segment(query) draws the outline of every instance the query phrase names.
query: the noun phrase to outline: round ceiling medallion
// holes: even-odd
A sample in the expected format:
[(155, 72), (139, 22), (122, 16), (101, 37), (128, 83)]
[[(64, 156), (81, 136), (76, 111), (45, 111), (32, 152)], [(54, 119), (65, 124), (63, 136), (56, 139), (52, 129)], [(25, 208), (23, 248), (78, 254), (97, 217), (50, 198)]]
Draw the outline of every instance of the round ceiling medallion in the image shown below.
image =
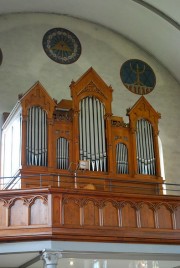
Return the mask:
[(2, 64), (3, 56), (1, 48), (0, 51), (0, 66)]
[(48, 31), (47, 31), (43, 38), (43, 42), (42, 42), (44, 50), (48, 57), (52, 59), (54, 61), (58, 63), (65, 64), (70, 64), (76, 61), (80, 57), (81, 53), (81, 45), (79, 40), (74, 33), (73, 33), (66, 29), (62, 28), (54, 28)]
[(154, 73), (151, 67), (146, 63), (140, 60), (136, 59), (130, 59), (123, 64), (120, 71), (120, 76), (123, 83), (127, 89), (136, 94), (143, 95), (150, 93), (154, 88), (156, 83), (156, 78)]

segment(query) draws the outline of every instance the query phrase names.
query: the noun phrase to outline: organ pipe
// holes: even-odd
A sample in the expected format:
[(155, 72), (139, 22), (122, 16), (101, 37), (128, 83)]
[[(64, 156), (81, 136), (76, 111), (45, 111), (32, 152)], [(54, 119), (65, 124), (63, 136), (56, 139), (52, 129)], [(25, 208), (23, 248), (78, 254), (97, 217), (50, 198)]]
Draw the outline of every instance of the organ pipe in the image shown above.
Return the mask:
[(136, 139), (137, 155), (138, 169), (138, 173), (141, 174), (155, 175), (155, 169), (156, 171), (155, 164), (155, 156), (153, 138), (153, 130), (152, 126), (148, 121), (144, 119), (141, 119), (137, 121), (137, 132)]
[(128, 174), (128, 152), (127, 147), (126, 145), (122, 143), (118, 143), (116, 146), (116, 170), (117, 174)]
[(45, 111), (39, 107), (34, 106), (29, 109), (28, 113), (27, 128), (27, 145), (26, 149), (27, 153), (27, 165), (43, 166), (47, 166), (47, 116)]
[(80, 105), (79, 123), (80, 139), (80, 160), (90, 160), (90, 170), (95, 171), (106, 171), (106, 145), (105, 136), (104, 113), (104, 105), (95, 97), (90, 96), (81, 100)]
[(60, 169), (65, 169), (67, 170), (69, 166), (69, 141), (68, 143), (67, 139), (61, 137), (61, 138), (58, 139), (56, 145), (56, 156), (57, 168)]

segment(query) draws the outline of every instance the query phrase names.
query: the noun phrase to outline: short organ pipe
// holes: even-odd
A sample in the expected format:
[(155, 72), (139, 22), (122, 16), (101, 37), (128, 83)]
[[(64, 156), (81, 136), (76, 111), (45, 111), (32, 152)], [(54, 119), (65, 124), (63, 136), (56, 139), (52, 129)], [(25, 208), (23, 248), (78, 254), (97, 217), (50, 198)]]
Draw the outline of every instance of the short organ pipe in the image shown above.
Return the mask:
[(69, 166), (69, 144), (68, 140), (62, 137), (58, 139), (56, 145), (56, 158), (57, 168), (60, 169), (67, 170)]
[(117, 174), (128, 174), (129, 170), (128, 172), (128, 152), (127, 147), (126, 145), (122, 143), (118, 143), (116, 146), (116, 170)]

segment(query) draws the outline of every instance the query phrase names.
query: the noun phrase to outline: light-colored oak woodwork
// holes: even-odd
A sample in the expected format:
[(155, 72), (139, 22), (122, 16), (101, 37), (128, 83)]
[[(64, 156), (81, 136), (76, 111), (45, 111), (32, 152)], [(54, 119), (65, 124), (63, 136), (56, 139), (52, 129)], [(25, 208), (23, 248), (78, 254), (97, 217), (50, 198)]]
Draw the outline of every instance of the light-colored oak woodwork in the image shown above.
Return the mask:
[(67, 190), (50, 187), (52, 188), (0, 191), (0, 241), (11, 241), (53, 239), (74, 241), (133, 242), (139, 243), (180, 244), (180, 226), (179, 222), (180, 216), (180, 197), (172, 196), (159, 196), (124, 194), (111, 193), (77, 189), (72, 191), (71, 189)]

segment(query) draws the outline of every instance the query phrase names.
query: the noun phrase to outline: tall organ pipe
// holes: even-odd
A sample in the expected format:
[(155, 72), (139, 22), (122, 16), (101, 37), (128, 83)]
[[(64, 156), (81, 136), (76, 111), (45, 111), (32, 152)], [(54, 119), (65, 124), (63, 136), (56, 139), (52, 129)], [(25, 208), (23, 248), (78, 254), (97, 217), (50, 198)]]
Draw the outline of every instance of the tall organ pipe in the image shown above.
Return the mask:
[(152, 126), (148, 121), (144, 119), (141, 119), (137, 121), (137, 126), (136, 145), (137, 152), (138, 168), (138, 173), (141, 174), (155, 175), (155, 156), (153, 138), (153, 130)]
[(94, 97), (90, 96), (82, 100), (79, 105), (80, 110), (79, 119), (80, 143), (80, 160), (90, 160), (90, 169), (93, 171), (106, 171), (106, 143), (105, 136), (104, 113), (104, 106), (99, 100)]
[(46, 112), (40, 107), (34, 106), (30, 108), (29, 109), (28, 113), (27, 128), (27, 139), (26, 143), (27, 159), (27, 165), (43, 166), (47, 166), (47, 117)]
[[(99, 146), (99, 139), (98, 135), (96, 135), (98, 132), (98, 120), (94, 120), (94, 134), (93, 132), (95, 143), (95, 151), (96, 167), (97, 171), (99, 171), (100, 165), (100, 160), (99, 162), (100, 157)], [(97, 99), (93, 98), (93, 111), (94, 119), (97, 115)]]

